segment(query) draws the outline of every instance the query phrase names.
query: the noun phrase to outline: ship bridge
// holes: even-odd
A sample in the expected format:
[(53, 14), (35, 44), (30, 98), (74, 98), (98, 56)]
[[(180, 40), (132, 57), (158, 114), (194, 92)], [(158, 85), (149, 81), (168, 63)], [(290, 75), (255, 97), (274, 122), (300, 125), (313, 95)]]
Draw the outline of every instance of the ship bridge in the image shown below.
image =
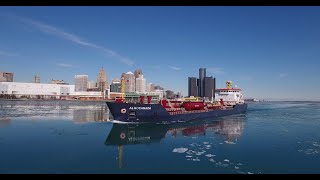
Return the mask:
[(242, 92), (240, 88), (233, 88), (232, 85), (231, 81), (227, 81), (226, 84), (227, 87), (226, 88), (216, 89), (215, 93), (216, 101), (221, 101), (221, 100), (225, 102), (226, 104), (233, 105), (237, 103), (244, 103)]

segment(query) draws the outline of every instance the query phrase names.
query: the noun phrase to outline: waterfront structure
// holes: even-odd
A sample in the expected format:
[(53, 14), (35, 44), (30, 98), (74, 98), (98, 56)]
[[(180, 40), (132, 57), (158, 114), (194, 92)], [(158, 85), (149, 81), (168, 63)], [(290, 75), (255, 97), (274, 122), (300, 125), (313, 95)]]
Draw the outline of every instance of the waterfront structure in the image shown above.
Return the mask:
[(194, 96), (197, 97), (198, 96), (198, 92), (197, 79), (196, 77), (188, 77), (188, 94), (189, 98), (190, 96)]
[(129, 71), (130, 72), (127, 72), (124, 76), (124, 89), (125, 93), (135, 92), (135, 77), (133, 73)]
[(109, 84), (108, 86), (108, 81), (106, 72), (103, 67), (102, 67), (99, 72), (97, 79), (97, 86), (100, 92), (101, 90), (102, 92), (106, 90), (107, 88), (108, 90)]
[(0, 72), (0, 82), (13, 82), (13, 79), (14, 73), (8, 72)]
[(18, 98), (26, 97), (27, 98), (39, 98), (48, 99), (52, 98), (57, 99), (63, 99), (61, 98), (68, 99), (89, 98), (102, 98), (101, 92), (84, 92), (86, 91), (79, 92), (75, 92), (75, 85), (55, 84), (33, 83), (11, 82), (0, 82), (0, 94), (10, 95), (14, 95)]
[(64, 80), (56, 80), (52, 79), (51, 82), (53, 84), (59, 84), (64, 85), (68, 85), (68, 83), (65, 83)]
[(87, 91), (88, 77), (88, 75), (75, 75), (75, 90), (76, 92), (83, 91)]
[(121, 90), (121, 83), (118, 79), (118, 81), (112, 81), (112, 84), (110, 86), (110, 92), (119, 92), (120, 94)]
[(40, 76), (36, 75), (34, 77), (34, 83), (40, 83)]
[(153, 90), (155, 91), (147, 92), (146, 95), (157, 96), (158, 96), (158, 99), (163, 99), (165, 94), (164, 90)]
[(37, 96), (37, 95), (41, 96), (45, 96), (58, 97), (62, 95), (69, 95), (73, 94), (74, 90), (74, 85), (70, 85), (50, 84), (30, 83), (12, 82), (11, 82), (1, 82), (0, 85), (0, 93), (3, 94), (14, 95), (19, 97), (20, 96)]
[(138, 77), (137, 79), (136, 77), (136, 92), (139, 93), (145, 93), (146, 91), (146, 80), (143, 76), (143, 75), (140, 74)]

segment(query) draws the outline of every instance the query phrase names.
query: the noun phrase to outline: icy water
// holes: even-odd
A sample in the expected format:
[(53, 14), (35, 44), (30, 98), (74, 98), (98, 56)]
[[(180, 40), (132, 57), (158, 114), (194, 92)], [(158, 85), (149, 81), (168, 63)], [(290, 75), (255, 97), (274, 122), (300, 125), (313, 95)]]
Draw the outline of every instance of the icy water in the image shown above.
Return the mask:
[(247, 114), (229, 116), (213, 119), (205, 119), (192, 122), (167, 125), (120, 125), (109, 122), (109, 113), (104, 103), (90, 102), (43, 101), (0, 101), (0, 173), (140, 173), (202, 173), (245, 174), (294, 173), (320, 173), (320, 102), (279, 102), (249, 103)]

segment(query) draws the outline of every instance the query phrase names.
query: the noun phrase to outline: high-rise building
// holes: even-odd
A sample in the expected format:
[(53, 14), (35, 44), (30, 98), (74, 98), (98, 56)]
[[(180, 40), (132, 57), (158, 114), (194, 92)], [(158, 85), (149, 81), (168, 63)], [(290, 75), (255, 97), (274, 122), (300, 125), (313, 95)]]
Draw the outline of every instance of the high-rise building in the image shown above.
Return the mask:
[(119, 79), (115, 78), (113, 80), (112, 78), (112, 83), (116, 83), (114, 82), (118, 83), (122, 83), (121, 82)]
[(211, 77), (204, 77), (204, 87), (203, 85), (204, 91), (204, 96), (202, 97), (206, 97), (210, 99), (210, 101), (212, 97), (215, 98), (215, 77), (214, 79), (211, 75)]
[(97, 79), (97, 86), (99, 90), (99, 91), (103, 91), (107, 89), (108, 89), (108, 81), (106, 72), (103, 67), (102, 67), (99, 72)]
[(143, 75), (143, 74), (141, 69), (136, 69), (134, 72), (135, 79), (136, 78), (140, 77), (139, 76), (139, 75)]
[(204, 90), (205, 92), (204, 87), (204, 77), (206, 77), (206, 68), (200, 68), (199, 71), (199, 76), (198, 91), (198, 96), (200, 97), (204, 97)]
[(138, 79), (137, 77), (136, 80), (136, 92), (143, 93), (147, 92), (146, 91), (146, 79), (142, 76), (144, 75), (139, 75)]
[(34, 83), (40, 83), (40, 76), (36, 75), (34, 77)]
[(93, 81), (88, 81), (88, 83), (87, 88), (90, 89), (95, 89), (96, 87), (96, 83)]
[(75, 75), (75, 90), (76, 92), (81, 91), (87, 91), (88, 77), (88, 75)]
[(120, 80), (116, 79), (114, 79), (113, 78), (112, 83), (110, 86), (110, 92), (121, 92), (121, 84)]
[(189, 77), (188, 80), (188, 94), (189, 98), (191, 96), (198, 97), (198, 93), (197, 78), (195, 77)]
[(133, 73), (129, 71), (130, 72), (127, 72), (124, 76), (124, 91), (127, 92), (135, 92), (135, 77)]
[(8, 72), (0, 72), (0, 82), (13, 82), (13, 79), (14, 73)]

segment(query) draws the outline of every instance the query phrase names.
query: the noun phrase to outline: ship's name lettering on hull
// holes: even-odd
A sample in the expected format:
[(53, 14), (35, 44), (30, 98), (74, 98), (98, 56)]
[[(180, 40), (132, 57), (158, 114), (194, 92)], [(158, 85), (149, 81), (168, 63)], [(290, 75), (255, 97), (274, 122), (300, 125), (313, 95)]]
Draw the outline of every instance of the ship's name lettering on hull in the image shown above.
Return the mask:
[(129, 107), (130, 110), (151, 110), (151, 107)]

